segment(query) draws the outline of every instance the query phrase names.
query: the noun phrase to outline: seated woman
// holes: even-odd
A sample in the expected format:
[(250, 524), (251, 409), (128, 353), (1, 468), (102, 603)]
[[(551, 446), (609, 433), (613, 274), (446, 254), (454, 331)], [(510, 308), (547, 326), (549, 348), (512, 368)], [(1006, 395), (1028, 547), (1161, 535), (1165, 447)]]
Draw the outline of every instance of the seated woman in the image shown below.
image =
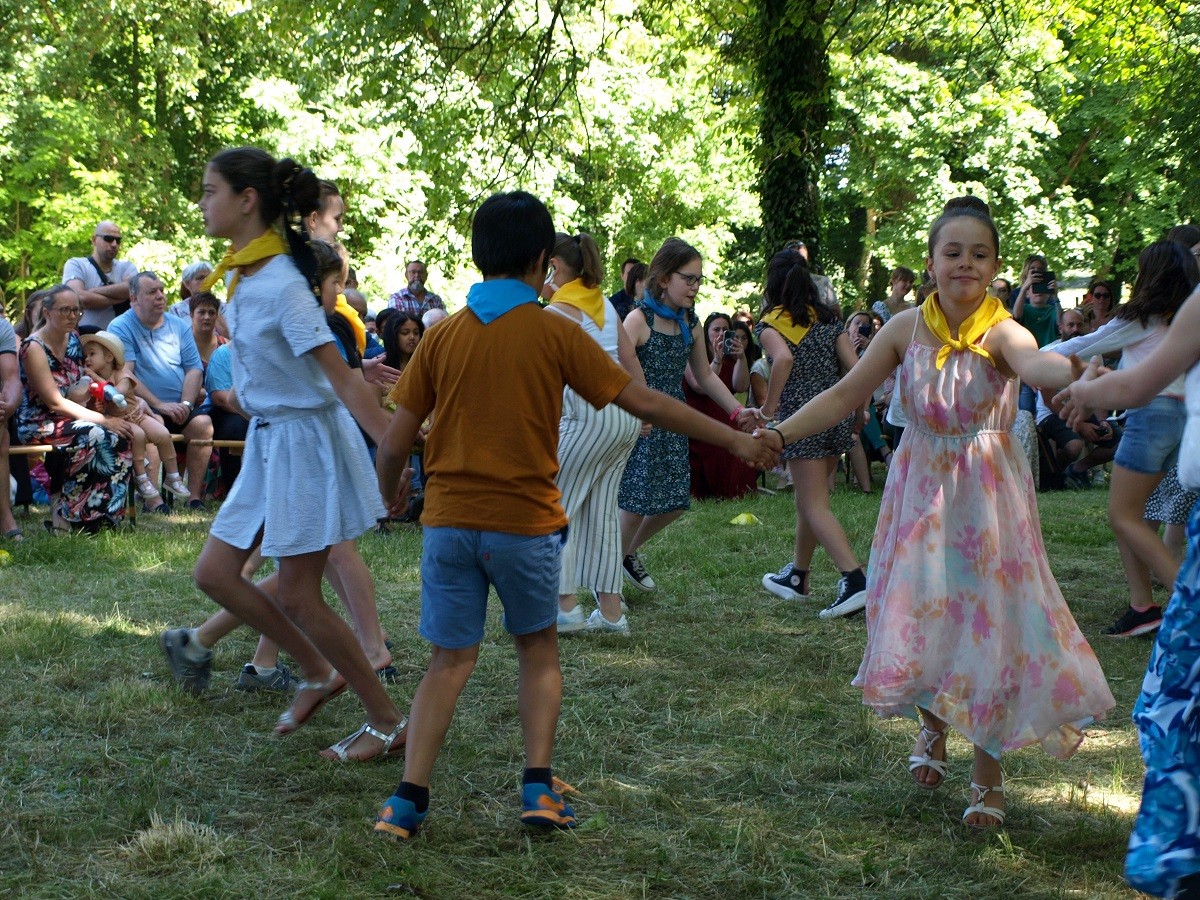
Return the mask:
[(18, 435), (23, 444), (44, 443), (53, 445), (62, 453), (49, 455), (46, 467), (50, 475), (51, 519), (45, 523), (50, 531), (65, 531), (76, 527), (91, 531), (117, 524), (124, 515), (131, 462), (129, 422), (122, 418), (107, 416), (83, 406), (86, 396), (86, 385), (80, 390), (83, 367), (83, 351), (75, 329), (83, 310), (76, 292), (63, 284), (50, 289), (43, 301), (44, 324), (22, 343), (19, 352), (20, 375), (25, 396), (17, 418)]
[[(872, 489), (870, 466), (871, 458), (877, 458), (886, 465), (890, 465), (892, 452), (883, 436), (874, 403), (868, 406), (868, 419), (860, 435), (860, 441), (853, 446), (848, 453), (855, 478), (862, 492), (870, 493)], [(874, 326), (872, 314), (866, 311), (855, 311), (847, 317), (846, 328), (856, 355), (861, 358), (873, 338)]]
[[(697, 499), (730, 499), (740, 497), (755, 490), (757, 472), (723, 448), (689, 439), (688, 444), (691, 475), (691, 495)], [(709, 315), (704, 324), (710, 367), (729, 391), (734, 394), (748, 391), (750, 384), (749, 368), (746, 356), (747, 346), (731, 329), (731, 319), (724, 313), (717, 312)], [(690, 371), (685, 368), (683, 390), (686, 404), (734, 428), (726, 412), (700, 389)]]

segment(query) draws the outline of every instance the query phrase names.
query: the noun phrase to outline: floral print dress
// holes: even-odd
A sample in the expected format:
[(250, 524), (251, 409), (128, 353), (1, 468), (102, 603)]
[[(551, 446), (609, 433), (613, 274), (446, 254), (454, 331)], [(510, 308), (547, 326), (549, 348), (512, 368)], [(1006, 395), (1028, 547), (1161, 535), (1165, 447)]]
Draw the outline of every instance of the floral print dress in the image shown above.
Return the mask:
[(1036, 742), (1055, 757), (1067, 758), (1082, 742), (1082, 728), (1114, 706), (1114, 701), (1094, 653), (1079, 630), (1048, 567), (1029, 467), (1011, 432), (1017, 405), (1017, 380), (1009, 380), (977, 352), (952, 352), (940, 371), (935, 366), (936, 349), (914, 340), (905, 352), (897, 388), (910, 425), (891, 465), (874, 538), (867, 578), (868, 642), (855, 684), (863, 689), (864, 703), (884, 716), (914, 716), (917, 705), (929, 710), (993, 756)]
[(35, 342), (43, 348), (56, 385), (63, 396), (83, 373), (83, 351), (78, 336), (73, 333), (69, 336), (65, 356), (59, 360), (39, 337), (33, 336), (22, 342), (19, 351), (20, 374), (24, 398), (16, 419), (18, 438), (24, 444), (52, 444), (62, 453), (47, 456), (46, 467), (50, 477), (50, 494), (60, 496), (58, 507), (52, 510), (68, 521), (91, 529), (118, 523), (124, 516), (132, 457), (129, 443), (110, 430), (92, 422), (64, 417), (50, 410), (30, 387), (26, 374), (25, 361), (30, 344)]

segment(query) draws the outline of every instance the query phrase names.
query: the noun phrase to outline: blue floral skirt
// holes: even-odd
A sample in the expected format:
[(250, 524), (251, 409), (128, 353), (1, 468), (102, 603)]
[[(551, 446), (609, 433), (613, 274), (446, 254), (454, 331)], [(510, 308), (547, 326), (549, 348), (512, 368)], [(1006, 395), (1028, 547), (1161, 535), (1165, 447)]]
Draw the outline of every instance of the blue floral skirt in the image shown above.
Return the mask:
[(1126, 864), (1126, 878), (1135, 889), (1164, 898), (1173, 894), (1180, 878), (1200, 872), (1200, 503), (1192, 510), (1187, 527), (1188, 552), (1158, 634), (1133, 716), (1147, 770), (1141, 805), (1130, 841)]

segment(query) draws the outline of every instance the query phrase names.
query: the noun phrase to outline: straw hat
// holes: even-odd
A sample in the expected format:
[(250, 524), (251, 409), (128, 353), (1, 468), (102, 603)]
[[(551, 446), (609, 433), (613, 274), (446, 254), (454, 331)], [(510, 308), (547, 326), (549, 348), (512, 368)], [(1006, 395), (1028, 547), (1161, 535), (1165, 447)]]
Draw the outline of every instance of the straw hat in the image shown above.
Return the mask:
[(80, 335), (80, 340), (85, 346), (89, 343), (97, 343), (110, 352), (114, 358), (116, 371), (122, 369), (125, 364), (125, 354), (122, 341), (116, 336), (110, 332), (102, 330), (91, 334)]

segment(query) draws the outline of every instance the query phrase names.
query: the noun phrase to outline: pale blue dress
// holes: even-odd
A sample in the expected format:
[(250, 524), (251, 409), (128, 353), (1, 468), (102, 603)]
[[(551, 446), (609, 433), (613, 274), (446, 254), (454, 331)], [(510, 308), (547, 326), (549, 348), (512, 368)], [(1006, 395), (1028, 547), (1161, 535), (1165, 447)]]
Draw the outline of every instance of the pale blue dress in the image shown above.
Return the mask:
[(233, 336), (231, 347), (233, 380), (239, 403), (253, 417), (248, 431), (241, 472), (212, 525), (212, 535), (234, 547), (249, 549), (261, 528), (263, 555), (281, 557), (318, 551), (345, 540), (358, 538), (386, 514), (366, 447), (356, 425), (310, 351), (334, 340), (320, 304), (289, 256), (276, 256), (254, 275), (241, 277), (226, 313)]

